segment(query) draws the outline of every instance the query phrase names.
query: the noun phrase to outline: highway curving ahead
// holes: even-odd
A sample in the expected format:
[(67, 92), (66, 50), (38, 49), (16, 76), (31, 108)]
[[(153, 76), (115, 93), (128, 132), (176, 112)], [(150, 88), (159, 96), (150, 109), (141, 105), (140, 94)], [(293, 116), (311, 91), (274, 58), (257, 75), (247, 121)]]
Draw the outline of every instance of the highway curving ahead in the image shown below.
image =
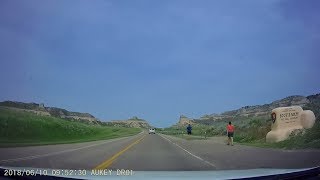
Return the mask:
[(0, 166), (9, 167), (28, 167), (58, 169), (125, 169), (137, 171), (183, 171), (244, 169), (267, 168), (303, 168), (319, 166), (320, 162), (319, 150), (287, 150), (258, 148), (240, 145), (228, 146), (224, 142), (224, 138), (210, 138), (206, 140), (187, 140), (171, 136), (160, 134), (148, 134), (144, 132), (134, 136), (114, 139), (82, 143), (39, 146), (8, 148), (0, 148)]

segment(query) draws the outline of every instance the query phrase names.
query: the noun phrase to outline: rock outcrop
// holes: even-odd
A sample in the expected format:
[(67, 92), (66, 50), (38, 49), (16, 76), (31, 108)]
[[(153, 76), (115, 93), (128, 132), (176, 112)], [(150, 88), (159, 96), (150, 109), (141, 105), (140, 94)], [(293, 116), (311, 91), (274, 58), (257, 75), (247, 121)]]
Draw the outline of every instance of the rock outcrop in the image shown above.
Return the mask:
[(310, 106), (315, 107), (319, 107), (319, 108), (315, 108), (314, 112), (316, 116), (320, 114), (320, 98), (320, 94), (311, 95), (306, 97), (304, 96), (291, 96), (284, 98), (280, 100), (277, 100), (269, 104), (249, 106), (245, 106), (238, 109), (224, 112), (220, 114), (214, 113), (215, 114), (204, 115), (197, 119), (190, 119), (184, 116), (181, 116), (177, 125), (185, 125), (189, 123), (192, 124), (202, 124), (209, 125), (216, 121), (225, 120), (231, 120), (235, 118), (269, 117), (272, 110), (279, 107), (296, 106), (306, 107), (306, 108)]
[(179, 126), (185, 126), (189, 124), (193, 125), (194, 123), (193, 119), (191, 119), (183, 115), (180, 115), (179, 122), (176, 124)]
[(85, 122), (93, 123), (97, 123), (99, 121), (94, 116), (88, 113), (72, 112), (68, 111), (64, 109), (53, 107), (45, 107), (44, 104), (31, 103), (27, 103), (10, 101), (3, 101), (5, 102), (0, 102), (0, 106), (7, 107), (15, 110), (22, 111), (31, 112), (37, 114), (37, 115), (50, 116), (56, 117), (64, 119), (68, 119)]
[(278, 107), (293, 106), (301, 106), (303, 107), (310, 102), (308, 98), (303, 96), (290, 96), (283, 99), (275, 101), (269, 104), (250, 106), (245, 106), (240, 108), (240, 109), (228, 111), (224, 112), (225, 113), (217, 114), (207, 115), (200, 118), (202, 120), (208, 119), (219, 120), (227, 118), (238, 117), (252, 117), (265, 116), (269, 116), (272, 109), (274, 109)]
[(123, 127), (140, 128), (146, 128), (146, 129), (151, 127), (147, 121), (142, 119), (137, 118), (139, 117), (134, 117), (132, 118), (131, 118), (127, 120), (115, 120), (108, 122), (104, 122), (105, 125), (117, 127)]

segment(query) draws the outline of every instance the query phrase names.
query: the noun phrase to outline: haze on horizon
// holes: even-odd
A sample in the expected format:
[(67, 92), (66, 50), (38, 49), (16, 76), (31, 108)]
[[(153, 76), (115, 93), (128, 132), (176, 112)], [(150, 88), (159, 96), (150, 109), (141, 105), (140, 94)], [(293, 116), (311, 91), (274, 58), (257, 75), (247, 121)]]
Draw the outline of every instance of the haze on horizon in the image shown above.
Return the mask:
[(320, 1), (312, 0), (307, 3), (298, 0), (230, 1), (183, 1), (179, 0), (149, 1), (104, 1), (100, 0), (90, 1), (51, 1), (47, 0), (19, 1), (2, 0), (0, 4), (0, 74), (1, 87), (0, 101), (7, 100), (44, 103), (48, 106), (60, 107), (73, 111), (90, 113), (102, 120), (126, 119), (135, 116), (148, 120), (150, 124), (159, 127), (166, 127), (176, 123), (181, 114), (195, 118), (207, 114), (218, 113), (248, 105), (265, 104), (292, 95), (310, 95), (320, 92), (320, 80), (319, 75), (320, 59)]

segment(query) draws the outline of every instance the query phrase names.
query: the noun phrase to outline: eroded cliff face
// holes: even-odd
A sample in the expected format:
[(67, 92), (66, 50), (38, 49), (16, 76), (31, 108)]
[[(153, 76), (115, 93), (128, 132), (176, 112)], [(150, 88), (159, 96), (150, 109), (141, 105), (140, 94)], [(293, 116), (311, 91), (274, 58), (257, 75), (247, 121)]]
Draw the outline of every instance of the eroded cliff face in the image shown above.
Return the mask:
[(295, 106), (295, 105), (300, 106), (304, 106), (310, 102), (308, 98), (303, 96), (289, 96), (289, 97), (279, 100), (273, 102), (269, 104), (250, 106), (245, 106), (240, 108), (240, 109), (228, 111), (225, 112), (220, 114), (215, 114), (202, 116), (200, 119), (203, 120), (208, 119), (217, 120), (234, 117), (236, 116), (249, 117), (267, 116), (270, 114), (271, 110), (278, 107)]
[(189, 124), (193, 125), (194, 124), (194, 120), (187, 117), (183, 115), (181, 115), (177, 124), (177, 125), (181, 126), (185, 126)]
[[(272, 110), (279, 107), (298, 106), (302, 106), (300, 107), (310, 109), (309, 106), (313, 107), (317, 106), (320, 110), (320, 94), (314, 94), (316, 95), (311, 95), (306, 97), (304, 96), (291, 96), (284, 98), (283, 99), (274, 101), (268, 104), (251, 106), (245, 106), (235, 110), (228, 111), (218, 114), (216, 113), (208, 115), (204, 115), (199, 118), (193, 119), (188, 118), (184, 116), (180, 116), (179, 120), (177, 124), (178, 125), (184, 126), (190, 123), (191, 124), (204, 124), (208, 125), (216, 121), (223, 120), (230, 120), (236, 118), (243, 117), (241, 118), (252, 117), (269, 117)], [(316, 115), (320, 114), (317, 110), (313, 110)]]
[(97, 123), (99, 121), (94, 116), (88, 113), (72, 112), (61, 108), (51, 107), (45, 107), (44, 104), (31, 103), (27, 103), (10, 101), (3, 101), (5, 102), (0, 102), (0, 106), (10, 108), (14, 110), (21, 111), (30, 112), (34, 113), (38, 115), (49, 116), (56, 117), (64, 119), (70, 119), (78, 121), (93, 123)]
[(115, 120), (107, 122), (105, 122), (103, 123), (109, 126), (120, 127), (124, 127), (139, 128), (143, 128), (147, 129), (151, 127), (152, 127), (146, 120), (142, 119), (139, 118), (135, 116), (135, 117), (130, 118), (127, 120)]

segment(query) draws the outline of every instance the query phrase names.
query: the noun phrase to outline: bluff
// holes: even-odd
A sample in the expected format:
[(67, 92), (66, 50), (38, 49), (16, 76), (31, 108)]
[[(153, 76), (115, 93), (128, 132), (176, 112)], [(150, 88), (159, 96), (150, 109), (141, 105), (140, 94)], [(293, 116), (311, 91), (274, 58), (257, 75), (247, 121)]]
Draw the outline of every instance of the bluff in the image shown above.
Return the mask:
[(312, 95), (306, 97), (298, 95), (293, 96), (289, 96), (285, 98), (271, 102), (272, 103), (262, 105), (246, 106), (242, 107), (238, 109), (227, 111), (219, 114), (215, 113), (207, 115), (204, 115), (199, 118), (193, 119), (183, 117), (179, 119), (177, 125), (184, 126), (188, 123), (195, 124), (202, 124), (209, 125), (214, 122), (219, 121), (224, 121), (231, 120), (236, 118), (240, 118), (245, 119), (243, 118), (262, 117), (269, 117), (272, 110), (279, 107), (294, 106), (300, 106), (304, 109), (309, 109), (313, 111), (318, 118), (320, 114), (320, 94), (316, 94)]
[(149, 128), (151, 127), (147, 121), (134, 116), (134, 117), (131, 118), (127, 120), (114, 120), (107, 122), (103, 122), (105, 125), (117, 127), (123, 127), (140, 128)]
[(51, 107), (45, 107), (44, 104), (33, 103), (29, 103), (10, 101), (3, 101), (5, 102), (0, 102), (0, 106), (8, 108), (19, 111), (23, 111), (30, 112), (34, 113), (38, 115), (50, 116), (65, 119), (74, 120), (82, 122), (94, 123), (98, 123), (98, 119), (97, 119), (92, 115), (88, 113), (72, 112), (61, 108)]

